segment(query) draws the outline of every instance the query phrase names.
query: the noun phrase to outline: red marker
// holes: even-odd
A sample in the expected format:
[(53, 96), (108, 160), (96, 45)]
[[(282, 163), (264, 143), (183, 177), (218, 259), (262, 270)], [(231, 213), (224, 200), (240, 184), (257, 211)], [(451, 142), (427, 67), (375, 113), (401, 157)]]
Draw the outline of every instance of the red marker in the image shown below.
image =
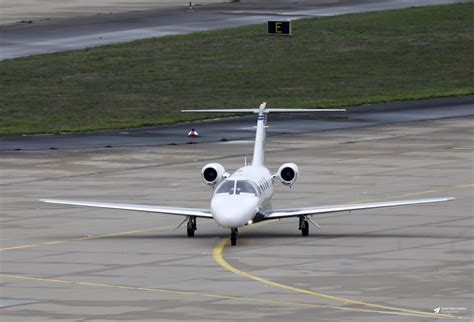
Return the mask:
[(194, 129), (190, 129), (192, 130), (188, 132), (188, 137), (195, 137), (199, 136), (198, 132), (193, 128)]

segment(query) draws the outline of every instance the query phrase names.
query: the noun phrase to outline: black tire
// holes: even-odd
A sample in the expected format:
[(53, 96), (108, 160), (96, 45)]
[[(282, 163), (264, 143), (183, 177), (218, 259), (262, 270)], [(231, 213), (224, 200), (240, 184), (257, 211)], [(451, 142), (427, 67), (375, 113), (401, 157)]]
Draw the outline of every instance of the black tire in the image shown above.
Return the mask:
[(187, 224), (187, 233), (188, 237), (194, 237), (195, 233), (195, 231), (197, 228), (196, 221), (196, 217), (190, 217)]
[(232, 246), (236, 246), (237, 242), (237, 240), (238, 234), (237, 229), (232, 229), (231, 234), (231, 244)]
[(304, 221), (304, 225), (305, 226), (301, 227), (302, 236), (308, 236), (309, 234), (309, 224), (307, 220)]

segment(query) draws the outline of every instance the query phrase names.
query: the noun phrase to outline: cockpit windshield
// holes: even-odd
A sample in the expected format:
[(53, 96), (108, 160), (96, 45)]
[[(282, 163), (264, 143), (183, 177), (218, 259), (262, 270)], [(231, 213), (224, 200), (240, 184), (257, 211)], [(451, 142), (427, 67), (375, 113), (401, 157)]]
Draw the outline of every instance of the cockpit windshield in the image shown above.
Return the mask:
[(241, 181), (237, 181), (236, 190), (236, 194), (247, 193), (257, 195), (257, 191), (250, 181), (244, 180), (239, 180)]
[(233, 180), (226, 180), (217, 188), (216, 193), (216, 194), (220, 194), (227, 193), (232, 195), (235, 194), (247, 193), (256, 195), (257, 197), (257, 190), (256, 188), (250, 181), (246, 180), (238, 180), (237, 182)]
[(224, 194), (222, 193), (234, 194), (234, 190), (235, 182), (234, 180), (226, 180), (220, 185), (216, 191), (216, 194)]

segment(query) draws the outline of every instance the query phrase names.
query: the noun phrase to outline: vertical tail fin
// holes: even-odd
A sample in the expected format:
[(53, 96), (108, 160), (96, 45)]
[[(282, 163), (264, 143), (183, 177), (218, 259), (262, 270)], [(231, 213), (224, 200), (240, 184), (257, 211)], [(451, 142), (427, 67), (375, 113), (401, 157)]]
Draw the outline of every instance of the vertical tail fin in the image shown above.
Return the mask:
[(285, 109), (281, 108), (269, 109), (266, 108), (267, 103), (263, 102), (258, 109), (218, 109), (196, 110), (183, 110), (180, 112), (189, 113), (197, 112), (206, 113), (224, 113), (228, 112), (233, 113), (251, 113), (258, 114), (254, 149), (252, 163), (253, 166), (264, 166), (265, 152), (266, 128), (267, 127), (265, 123), (267, 114), (272, 113), (290, 113), (301, 112), (305, 113), (310, 112), (343, 112), (347, 110), (343, 109)]
[(252, 163), (253, 166), (263, 166), (265, 157), (265, 144), (266, 134), (265, 115), (265, 111), (267, 103), (263, 102), (260, 106), (258, 110), (258, 116), (257, 120), (256, 133)]

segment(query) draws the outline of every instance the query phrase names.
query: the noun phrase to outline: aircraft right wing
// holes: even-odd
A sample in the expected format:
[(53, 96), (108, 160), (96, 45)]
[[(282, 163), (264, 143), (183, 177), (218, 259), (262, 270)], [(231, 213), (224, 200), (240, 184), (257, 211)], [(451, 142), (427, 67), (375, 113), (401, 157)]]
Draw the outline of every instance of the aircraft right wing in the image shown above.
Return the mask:
[(450, 201), (456, 199), (452, 197), (447, 197), (443, 198), (419, 199), (410, 200), (392, 201), (379, 202), (342, 205), (335, 205), (315, 207), (294, 209), (285, 209), (273, 210), (264, 212), (265, 220), (304, 216), (309, 216), (330, 213), (348, 211), (367, 209), (408, 205), (420, 204), (437, 202)]
[(60, 204), (92, 207), (112, 209), (135, 211), (154, 213), (158, 213), (174, 215), (185, 216), (191, 216), (205, 218), (213, 218), (210, 209), (184, 208), (161, 206), (142, 205), (136, 204), (107, 203), (101, 202), (78, 201), (72, 200), (50, 199), (40, 199), (40, 201), (47, 203)]

